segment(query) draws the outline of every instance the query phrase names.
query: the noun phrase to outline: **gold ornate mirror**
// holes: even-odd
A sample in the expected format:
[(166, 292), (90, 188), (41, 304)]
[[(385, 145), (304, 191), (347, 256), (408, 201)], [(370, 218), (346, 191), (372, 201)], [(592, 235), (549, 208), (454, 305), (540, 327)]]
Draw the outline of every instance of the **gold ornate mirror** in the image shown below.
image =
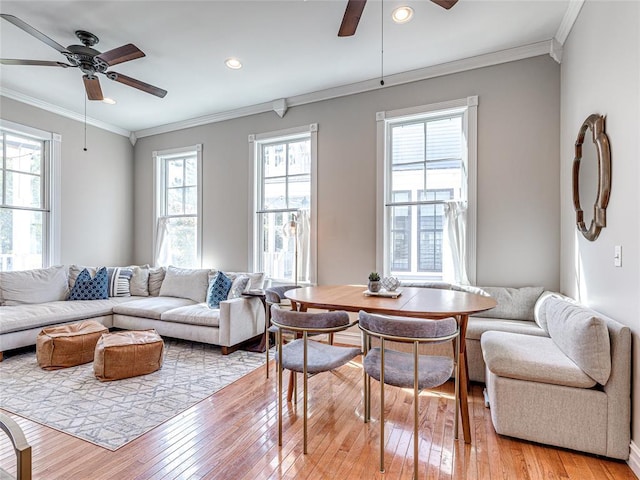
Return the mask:
[[(611, 184), (611, 164), (609, 140), (605, 132), (605, 120), (603, 115), (592, 114), (584, 122), (580, 128), (575, 145), (575, 157), (573, 163), (573, 200), (576, 213), (576, 222), (578, 230), (590, 241), (596, 240), (602, 228), (606, 226), (606, 210), (610, 196)], [(593, 210), (587, 212), (587, 222), (581, 205), (593, 206)], [(586, 132), (591, 131), (591, 142), (584, 143)]]

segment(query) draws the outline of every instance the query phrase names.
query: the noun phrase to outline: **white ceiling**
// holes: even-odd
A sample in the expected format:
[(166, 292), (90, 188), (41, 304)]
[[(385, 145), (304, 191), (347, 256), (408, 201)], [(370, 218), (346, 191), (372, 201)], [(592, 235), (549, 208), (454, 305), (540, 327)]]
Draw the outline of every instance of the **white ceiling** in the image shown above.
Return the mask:
[[(100, 76), (103, 94), (118, 101), (116, 105), (88, 101), (87, 116), (132, 132), (172, 123), (379, 78), (381, 70), (381, 18), (384, 18), (384, 75), (391, 75), (549, 40), (557, 33), (569, 4), (569, 0), (460, 0), (449, 12), (427, 0), (368, 0), (355, 37), (338, 38), (337, 34), (347, 0), (225, 1), (4, 1), (0, 2), (0, 11), (16, 16), (64, 46), (79, 43), (73, 32), (79, 29), (91, 31), (101, 39), (96, 49), (106, 51), (131, 42), (146, 53), (146, 57), (111, 67), (116, 71), (168, 90), (164, 100)], [(1, 66), (0, 71), (0, 92), (49, 104), (80, 114), (84, 111), (84, 91), (80, 70), (51, 67)], [(61, 54), (8, 22), (0, 19), (0, 58), (11, 58), (65, 61)], [(391, 9), (401, 4), (411, 5), (416, 10), (412, 21), (403, 25), (394, 24), (390, 19)], [(235, 72), (225, 67), (224, 60), (232, 55), (241, 59), (245, 67)]]

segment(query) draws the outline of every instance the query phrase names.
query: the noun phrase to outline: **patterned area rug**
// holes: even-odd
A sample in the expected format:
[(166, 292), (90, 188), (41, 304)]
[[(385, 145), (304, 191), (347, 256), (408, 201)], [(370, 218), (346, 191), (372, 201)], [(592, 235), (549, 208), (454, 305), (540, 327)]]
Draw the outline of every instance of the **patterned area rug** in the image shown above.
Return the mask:
[(6, 358), (0, 365), (0, 408), (114, 451), (257, 368), (265, 362), (265, 354), (239, 351), (223, 356), (219, 347), (165, 338), (165, 356), (163, 366), (160, 370), (151, 374), (117, 381), (102, 383), (95, 378), (92, 363), (60, 370), (46, 371), (38, 367), (34, 350)]

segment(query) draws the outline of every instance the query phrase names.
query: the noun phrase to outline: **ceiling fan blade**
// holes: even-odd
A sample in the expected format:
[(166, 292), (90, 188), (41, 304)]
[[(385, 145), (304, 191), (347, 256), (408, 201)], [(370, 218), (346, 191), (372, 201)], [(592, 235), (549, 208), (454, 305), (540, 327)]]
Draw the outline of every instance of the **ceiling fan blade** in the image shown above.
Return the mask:
[(459, 0), (430, 0), (434, 3), (448, 10), (449, 9), (453, 7), (457, 2)]
[(107, 65), (111, 66), (139, 58), (143, 57), (146, 55), (133, 44), (128, 44), (99, 54), (96, 58), (104, 61)]
[(339, 37), (351, 36), (355, 34), (358, 24), (367, 0), (349, 0), (343, 18), (338, 34)]
[(26, 23), (22, 20), (12, 15), (8, 14), (0, 14), (0, 18), (1, 17), (13, 24), (24, 31), (29, 34), (55, 49), (61, 53), (66, 54), (71, 54), (67, 49), (50, 38)]
[(165, 90), (146, 83), (119, 73), (110, 71), (104, 74), (110, 79), (138, 89), (150, 94), (157, 96), (161, 98), (164, 98), (168, 92)]
[(83, 80), (88, 100), (103, 100), (103, 96), (100, 84), (98, 78), (94, 76), (91, 77), (87, 74), (83, 75)]
[(56, 66), (66, 68), (75, 66), (61, 62), (51, 61), (35, 60), (13, 59), (0, 59), (0, 64), (11, 65), (18, 65), (41, 66)]

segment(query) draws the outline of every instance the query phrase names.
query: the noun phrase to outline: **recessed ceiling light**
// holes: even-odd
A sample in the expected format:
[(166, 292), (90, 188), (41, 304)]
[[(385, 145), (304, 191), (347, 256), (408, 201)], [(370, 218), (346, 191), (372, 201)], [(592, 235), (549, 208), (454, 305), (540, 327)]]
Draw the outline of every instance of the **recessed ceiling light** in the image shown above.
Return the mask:
[(118, 103), (115, 100), (107, 97), (104, 97), (102, 101), (102, 102), (107, 104), (112, 105)]
[(242, 68), (242, 63), (236, 58), (231, 57), (226, 60), (225, 59), (225, 64), (228, 68), (233, 69), (238, 69)]
[(411, 20), (413, 16), (414, 11), (411, 7), (407, 6), (402, 6), (395, 8), (392, 14), (392, 18), (395, 23), (405, 23)]

